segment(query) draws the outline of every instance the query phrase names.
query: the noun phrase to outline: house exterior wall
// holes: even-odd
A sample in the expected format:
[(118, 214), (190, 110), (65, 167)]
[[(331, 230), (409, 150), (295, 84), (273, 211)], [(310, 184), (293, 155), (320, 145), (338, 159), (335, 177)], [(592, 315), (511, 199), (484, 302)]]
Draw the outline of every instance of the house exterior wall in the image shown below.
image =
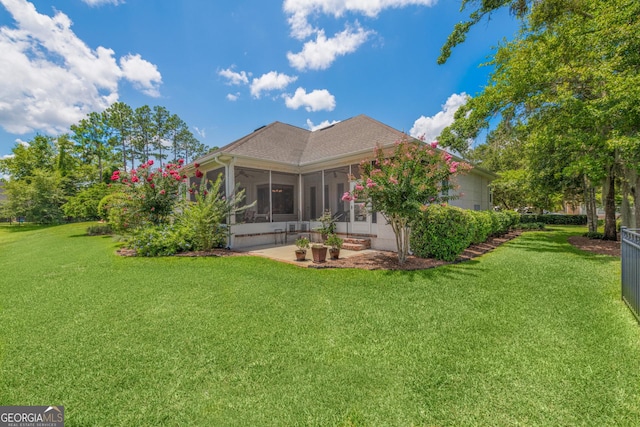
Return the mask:
[[(263, 138), (258, 131), (223, 149), (203, 158), (198, 168), (212, 180), (219, 171), (225, 171), (225, 185), (228, 196), (237, 185), (245, 190), (247, 203), (256, 202), (247, 212), (234, 216), (230, 222), (230, 247), (240, 249), (256, 245), (291, 244), (302, 234), (314, 239), (318, 237), (311, 231), (320, 224), (314, 221), (327, 209), (338, 216), (337, 233), (343, 237), (357, 235), (370, 238), (374, 249), (396, 251), (395, 235), (382, 214), (378, 212), (376, 224), (365, 221), (351, 221), (352, 217), (362, 219), (354, 205), (341, 200), (342, 193), (351, 190), (349, 177), (359, 177), (359, 161), (372, 155), (371, 150), (335, 152), (334, 141), (325, 141), (334, 151), (329, 150), (322, 156), (318, 155), (305, 162), (286, 161), (285, 152), (281, 159), (272, 152), (265, 154), (264, 143), (270, 144), (277, 140), (279, 133)], [(478, 168), (456, 178), (458, 188), (455, 192), (464, 194), (460, 199), (450, 201), (452, 205), (471, 210), (487, 210), (491, 208), (491, 198), (488, 185), (495, 176), (490, 172)], [(342, 142), (341, 136), (361, 135), (356, 130), (350, 128), (345, 134), (334, 137)], [(295, 149), (296, 143), (282, 144), (285, 149)], [(288, 196), (276, 200), (276, 191)], [(383, 144), (389, 142), (386, 134)], [(255, 143), (250, 144), (255, 136)]]
[(455, 178), (459, 187), (456, 193), (463, 195), (459, 198), (451, 201), (450, 204), (464, 209), (475, 210), (488, 210), (491, 208), (490, 199), (490, 192), (489, 187), (490, 181), (488, 178), (472, 172), (466, 175), (459, 175)]
[[(306, 175), (302, 175), (302, 212), (299, 218), (280, 218), (276, 215), (269, 221), (250, 223), (241, 223), (240, 219), (230, 226), (231, 234), (229, 244), (231, 248), (240, 249), (258, 245), (283, 244), (292, 244), (299, 235), (307, 235), (313, 239), (315, 235), (310, 231), (315, 227), (320, 225), (311, 218), (304, 217), (304, 212), (308, 210), (310, 205), (309, 185), (304, 185)], [(461, 198), (451, 201), (451, 205), (473, 210), (486, 210), (490, 209), (489, 179), (479, 174), (471, 174), (457, 176), (458, 192), (463, 194)], [(366, 237), (371, 238), (372, 249), (395, 251), (396, 246), (395, 236), (391, 227), (382, 214), (378, 213), (377, 222), (371, 225), (370, 233), (366, 233)], [(255, 182), (244, 176), (244, 183), (238, 174), (243, 167), (237, 165), (227, 170), (234, 175), (232, 181), (239, 183), (243, 188), (246, 183), (247, 200), (252, 201), (258, 196), (254, 193), (257, 185), (263, 185), (268, 183), (269, 170), (263, 170), (258, 174), (251, 175)], [(309, 183), (315, 183), (316, 189), (316, 216), (320, 215), (327, 201), (323, 202), (324, 190), (321, 170), (314, 174)], [(342, 177), (333, 178), (333, 169), (327, 169), (329, 177), (325, 175), (324, 184), (329, 186), (329, 196), (332, 200), (337, 197), (335, 187)], [(344, 237), (355, 234), (349, 223), (338, 223), (337, 233)], [(281, 175), (287, 182), (298, 187), (297, 180), (298, 175)], [(348, 205), (343, 205), (344, 214), (349, 215)], [(297, 190), (295, 204), (299, 206), (299, 199)], [(221, 170), (216, 167), (216, 173)], [(262, 176), (259, 180), (257, 175)]]
[(371, 237), (371, 245), (372, 249), (382, 250), (387, 251), (396, 251), (397, 247), (394, 233), (392, 228), (387, 222), (383, 215), (379, 214), (377, 216), (377, 224), (376, 224), (374, 237)]
[[(489, 179), (478, 174), (471, 173), (466, 175), (459, 175), (456, 179), (459, 186), (457, 192), (464, 195), (458, 199), (452, 200), (450, 204), (464, 209), (477, 210), (489, 210), (491, 207), (490, 202)], [(378, 250), (397, 251), (395, 235), (391, 226), (386, 221), (383, 215), (377, 214), (377, 220), (375, 237), (371, 237), (372, 248)]]

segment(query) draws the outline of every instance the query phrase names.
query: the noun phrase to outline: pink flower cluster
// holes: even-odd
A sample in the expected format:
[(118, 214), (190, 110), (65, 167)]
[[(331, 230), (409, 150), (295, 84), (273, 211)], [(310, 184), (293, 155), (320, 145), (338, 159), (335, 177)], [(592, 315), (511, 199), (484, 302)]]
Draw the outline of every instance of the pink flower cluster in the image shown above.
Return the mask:
[(148, 183), (150, 188), (154, 189), (159, 182), (155, 182), (161, 177), (165, 179), (169, 178), (176, 182), (183, 182), (188, 176), (181, 174), (180, 169), (184, 162), (181, 158), (177, 163), (169, 163), (165, 165), (164, 169), (158, 168), (154, 171), (150, 170), (154, 163), (151, 159), (142, 164), (136, 169), (132, 170), (128, 173), (117, 170), (114, 171), (111, 177), (111, 181), (118, 181), (129, 186), (132, 184), (143, 183), (141, 184)]
[(344, 201), (352, 201), (357, 199), (349, 192), (345, 192), (342, 197), (341, 200)]
[(203, 172), (198, 169), (200, 166), (200, 164), (196, 162), (195, 164), (194, 162), (194, 166), (196, 169), (195, 174), (196, 178), (202, 178), (204, 176)]
[(449, 171), (452, 175), (453, 174), (457, 173), (457, 170), (459, 163), (454, 161), (449, 164)]

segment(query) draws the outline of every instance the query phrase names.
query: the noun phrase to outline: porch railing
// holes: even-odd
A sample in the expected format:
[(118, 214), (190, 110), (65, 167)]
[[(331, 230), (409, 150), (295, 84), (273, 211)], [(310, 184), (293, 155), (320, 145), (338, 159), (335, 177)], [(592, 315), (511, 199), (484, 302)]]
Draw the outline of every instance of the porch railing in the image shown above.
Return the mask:
[(621, 233), (621, 242), (622, 298), (629, 307), (636, 318), (640, 323), (640, 229), (629, 229), (622, 226)]

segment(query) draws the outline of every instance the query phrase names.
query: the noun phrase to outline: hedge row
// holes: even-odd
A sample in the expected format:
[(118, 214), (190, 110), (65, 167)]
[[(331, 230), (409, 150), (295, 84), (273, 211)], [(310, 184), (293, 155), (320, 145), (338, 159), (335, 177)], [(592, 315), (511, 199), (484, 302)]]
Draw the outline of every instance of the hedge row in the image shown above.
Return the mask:
[(587, 225), (587, 215), (555, 215), (545, 214), (541, 215), (531, 214), (526, 214), (521, 216), (520, 221), (522, 223), (543, 223), (549, 225)]
[(420, 217), (412, 224), (411, 243), (411, 248), (416, 256), (427, 258), (433, 258), (448, 261), (454, 261), (469, 245), (485, 242), (489, 237), (503, 235), (520, 222), (520, 214), (513, 212), (476, 211), (466, 210), (452, 206), (431, 205), (424, 209)]

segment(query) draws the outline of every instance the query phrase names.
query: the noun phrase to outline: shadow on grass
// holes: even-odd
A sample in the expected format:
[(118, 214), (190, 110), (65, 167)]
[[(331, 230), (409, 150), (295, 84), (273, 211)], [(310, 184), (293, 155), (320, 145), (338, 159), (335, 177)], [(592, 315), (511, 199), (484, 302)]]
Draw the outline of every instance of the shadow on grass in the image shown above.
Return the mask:
[(70, 238), (89, 237), (114, 237), (111, 235), (107, 235), (101, 234), (91, 235), (85, 232), (85, 233), (69, 235), (68, 237)]
[(569, 237), (583, 234), (584, 230), (580, 228), (570, 229), (558, 228), (560, 229), (551, 229), (552, 233), (546, 232), (536, 232), (524, 233), (507, 244), (511, 247), (520, 250), (537, 253), (560, 253), (576, 255), (594, 261), (601, 263), (606, 263), (620, 261), (617, 258), (606, 255), (598, 254), (579, 249), (568, 242)]
[[(533, 253), (549, 253), (568, 254), (581, 257), (592, 262), (603, 264), (608, 264), (612, 262), (620, 262), (617, 258), (606, 255), (596, 254), (576, 248), (568, 242), (568, 237), (581, 234), (585, 231), (580, 229), (564, 229), (560, 228), (545, 231), (527, 232), (508, 242), (504, 243), (506, 247)], [(475, 258), (470, 260), (462, 261), (421, 270), (386, 270), (384, 274), (390, 276), (403, 276), (409, 281), (434, 279), (443, 277), (469, 280), (487, 273), (487, 268), (483, 268), (480, 260)]]
[(32, 224), (21, 224), (15, 223), (10, 225), (8, 223), (0, 225), (0, 230), (6, 231), (12, 233), (25, 232), (44, 229), (55, 227), (59, 226), (59, 224), (50, 224), (46, 225)]
[(384, 270), (384, 275), (391, 277), (404, 277), (409, 282), (413, 282), (417, 280), (423, 281), (438, 278), (452, 278), (466, 280), (470, 286), (474, 283), (473, 279), (478, 277), (487, 273), (488, 269), (481, 266), (481, 261), (474, 259), (462, 261), (433, 267), (434, 268), (411, 270)]

